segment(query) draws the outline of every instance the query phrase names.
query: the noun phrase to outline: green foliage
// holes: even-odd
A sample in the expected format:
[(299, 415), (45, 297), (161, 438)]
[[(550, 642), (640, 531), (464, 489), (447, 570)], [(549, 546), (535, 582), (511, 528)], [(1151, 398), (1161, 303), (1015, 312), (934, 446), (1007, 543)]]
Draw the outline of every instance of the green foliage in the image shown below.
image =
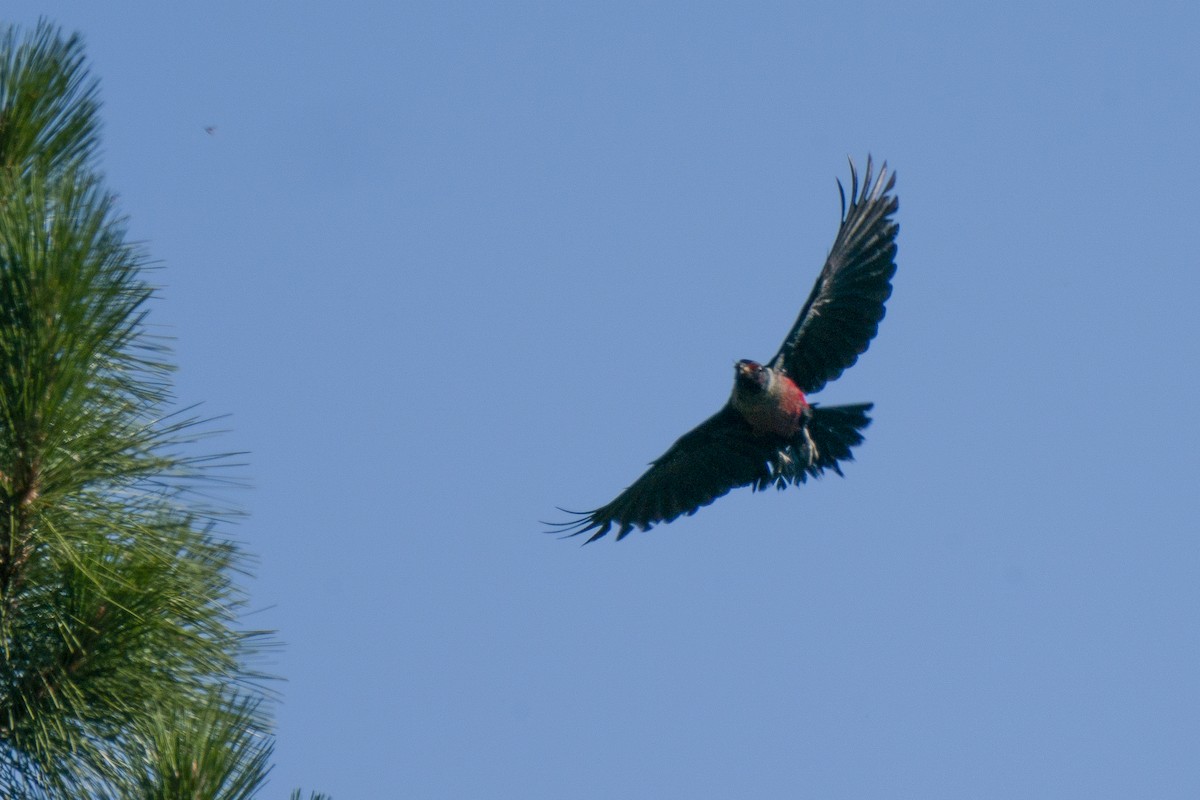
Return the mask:
[(146, 307), (154, 292), (145, 279), (146, 257), (130, 244), (94, 166), (98, 105), (96, 85), (87, 75), (78, 37), (65, 39), (44, 22), (26, 39), (13, 29), (0, 36), (0, 576), (0, 794), (9, 798), (250, 798), (264, 782), (273, 745), (263, 689), (250, 665), (266, 634), (238, 629), (243, 597), (231, 579), (246, 560), (237, 547), (217, 533), (227, 512), (204, 501), (196, 488), (219, 477), (230, 456), (194, 456), (205, 421), (172, 410), (169, 352), (145, 327)]
[(16, 28), (8, 28), (0, 40), (0, 164), (10, 168), (39, 168), (43, 173), (54, 172), (66, 165), (85, 161), (93, 155), (97, 144), (98, 83), (87, 76), (81, 41), (77, 35), (64, 40), (53, 26), (42, 21), (32, 36), (23, 39)]
[(146, 744), (154, 759), (154, 768), (142, 774), (143, 782), (135, 796), (144, 800), (208, 799), (245, 800), (254, 797), (265, 781), (273, 748), (273, 740), (259, 732), (257, 700), (216, 694), (211, 697), (209, 705), (198, 715), (182, 716), (169, 710), (157, 712), (151, 717)]

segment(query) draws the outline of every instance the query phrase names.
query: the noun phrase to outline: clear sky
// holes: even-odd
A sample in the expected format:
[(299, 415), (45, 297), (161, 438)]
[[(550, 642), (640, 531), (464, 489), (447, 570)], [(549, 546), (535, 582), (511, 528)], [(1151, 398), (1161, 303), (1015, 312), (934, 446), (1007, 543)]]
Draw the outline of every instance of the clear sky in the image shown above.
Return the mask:
[[(1130, 3), (110, 3), (7, 0), (5, 20), (32, 26), (40, 14), (84, 37), (104, 98), (104, 168), (138, 238), (163, 265), (153, 321), (177, 337), (179, 399), (230, 416), (220, 449), (247, 449), (254, 488), (231, 498), (250, 514), (233, 531), (258, 558), (250, 624), (280, 629), (282, 689), (273, 797), (304, 785), (338, 798), (1200, 798), (1200, 372), (1200, 4)], [(825, 402), (875, 401), (874, 423), (847, 474), (781, 493), (735, 492), (691, 519), (586, 547), (544, 535), (538, 520), (607, 502), (675, 439), (727, 400), (735, 358), (770, 358), (806, 296), (837, 228), (837, 179), (869, 152), (898, 171), (899, 271), (880, 335), (857, 365), (815, 399)]]

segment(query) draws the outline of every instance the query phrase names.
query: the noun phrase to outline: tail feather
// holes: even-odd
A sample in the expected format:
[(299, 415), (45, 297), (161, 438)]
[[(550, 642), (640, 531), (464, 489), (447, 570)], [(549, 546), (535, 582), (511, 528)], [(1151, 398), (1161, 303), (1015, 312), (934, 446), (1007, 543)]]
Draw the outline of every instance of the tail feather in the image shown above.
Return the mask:
[(772, 467), (770, 477), (761, 481), (755, 488), (760, 489), (772, 484), (779, 488), (806, 482), (809, 477), (818, 478), (826, 469), (842, 475), (841, 462), (853, 461), (852, 449), (865, 441), (862, 432), (871, 422), (867, 413), (874, 405), (870, 403), (839, 406), (811, 406), (805, 425), (792, 443), (782, 450)]
[(862, 431), (872, 422), (866, 412), (872, 408), (872, 403), (826, 407), (813, 406), (807, 428), (809, 435), (805, 445), (809, 452), (807, 472), (815, 478), (824, 470), (831, 469), (841, 476), (840, 461), (853, 461), (852, 449), (865, 441)]

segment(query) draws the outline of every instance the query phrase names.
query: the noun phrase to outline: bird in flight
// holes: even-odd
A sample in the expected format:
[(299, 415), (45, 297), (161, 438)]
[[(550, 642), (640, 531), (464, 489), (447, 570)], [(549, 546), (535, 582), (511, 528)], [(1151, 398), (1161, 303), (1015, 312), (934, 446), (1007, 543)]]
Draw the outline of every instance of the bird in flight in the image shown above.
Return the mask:
[(861, 187), (852, 161), (849, 200), (840, 181), (842, 217), (835, 241), (812, 291), (776, 355), (764, 365), (751, 359), (736, 362), (732, 396), (721, 410), (676, 441), (641, 477), (607, 504), (588, 512), (563, 511), (577, 518), (551, 526), (570, 536), (590, 533), (587, 544), (615, 530), (618, 541), (635, 529), (644, 530), (695, 512), (735, 488), (750, 485), (754, 491), (803, 483), (829, 469), (842, 476), (840, 462), (853, 460), (852, 449), (864, 440), (861, 431), (870, 424), (870, 403), (823, 407), (807, 399), (839, 376), (866, 351), (882, 320), (896, 267), (895, 176), (884, 163), (876, 176), (869, 155)]

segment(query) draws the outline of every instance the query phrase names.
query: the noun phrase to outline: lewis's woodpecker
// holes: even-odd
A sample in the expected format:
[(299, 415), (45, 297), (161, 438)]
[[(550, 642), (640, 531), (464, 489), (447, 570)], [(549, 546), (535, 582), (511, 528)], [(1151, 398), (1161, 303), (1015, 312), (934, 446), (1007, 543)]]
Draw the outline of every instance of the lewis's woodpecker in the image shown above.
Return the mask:
[(806, 400), (856, 362), (876, 334), (892, 289), (898, 228), (893, 217), (898, 208), (894, 174), (889, 175), (886, 162), (875, 177), (869, 156), (861, 190), (853, 162), (849, 200), (839, 180), (842, 217), (835, 241), (813, 289), (777, 354), (765, 365), (749, 360), (737, 361), (731, 398), (720, 411), (675, 442), (639, 479), (604, 506), (588, 512), (571, 512), (579, 518), (555, 526), (573, 536), (590, 532), (589, 543), (616, 528), (618, 541), (635, 528), (642, 530), (692, 514), (734, 488), (749, 485), (758, 491), (772, 485), (781, 489), (820, 476), (827, 468), (842, 476), (840, 462), (854, 459), (850, 450), (864, 440), (861, 431), (869, 425), (870, 403), (827, 407)]

